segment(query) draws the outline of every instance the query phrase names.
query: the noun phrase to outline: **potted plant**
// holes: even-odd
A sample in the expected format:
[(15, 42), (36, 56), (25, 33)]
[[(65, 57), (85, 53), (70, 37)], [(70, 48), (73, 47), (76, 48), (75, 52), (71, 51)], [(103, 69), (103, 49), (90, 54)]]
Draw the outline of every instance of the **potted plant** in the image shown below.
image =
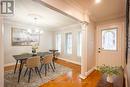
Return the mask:
[(101, 66), (97, 66), (97, 70), (101, 72), (102, 73), (107, 75), (107, 79), (106, 77), (107, 82), (112, 83), (113, 83), (113, 75), (119, 75), (120, 74), (119, 67), (115, 66), (116, 67), (103, 65)]

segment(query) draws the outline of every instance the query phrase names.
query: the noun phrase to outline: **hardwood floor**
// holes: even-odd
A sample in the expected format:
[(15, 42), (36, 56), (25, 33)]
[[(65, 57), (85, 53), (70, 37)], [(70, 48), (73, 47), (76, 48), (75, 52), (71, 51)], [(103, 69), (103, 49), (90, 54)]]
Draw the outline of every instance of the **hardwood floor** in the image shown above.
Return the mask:
[[(15, 65), (10, 65), (12, 66), (6, 66), (4, 67), (4, 71), (14, 70)], [(18, 63), (17, 70), (19, 68), (19, 64)]]
[(59, 64), (66, 66), (72, 69), (72, 72), (69, 72), (51, 81), (49, 81), (49, 82), (42, 85), (39, 87), (96, 87), (96, 85), (99, 80), (101, 76), (101, 74), (99, 72), (95, 71), (90, 74), (85, 80), (79, 78), (80, 70), (81, 67), (78, 65), (68, 62), (61, 60), (59, 60), (55, 61)]
[[(63, 65), (72, 69), (72, 72), (69, 72), (61, 76), (60, 76), (53, 80), (49, 81), (49, 82), (42, 85), (39, 87), (96, 87), (96, 85), (99, 80), (101, 76), (101, 74), (99, 72), (95, 71), (93, 72), (85, 79), (84, 80), (79, 78), (80, 71), (81, 67), (78, 65), (68, 62), (61, 60), (58, 59), (56, 62), (57, 63)], [(5, 67), (4, 69), (5, 71), (9, 70), (14, 69), (14, 66), (8, 66), (10, 67)]]

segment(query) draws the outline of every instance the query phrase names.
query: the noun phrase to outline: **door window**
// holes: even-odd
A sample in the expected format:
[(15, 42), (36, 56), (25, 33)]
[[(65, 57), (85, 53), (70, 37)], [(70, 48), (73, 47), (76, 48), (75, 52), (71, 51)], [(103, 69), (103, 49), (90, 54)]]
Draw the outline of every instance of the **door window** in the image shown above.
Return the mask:
[(113, 51), (117, 50), (117, 29), (115, 28), (113, 29), (108, 29), (102, 30), (102, 50), (113, 50)]

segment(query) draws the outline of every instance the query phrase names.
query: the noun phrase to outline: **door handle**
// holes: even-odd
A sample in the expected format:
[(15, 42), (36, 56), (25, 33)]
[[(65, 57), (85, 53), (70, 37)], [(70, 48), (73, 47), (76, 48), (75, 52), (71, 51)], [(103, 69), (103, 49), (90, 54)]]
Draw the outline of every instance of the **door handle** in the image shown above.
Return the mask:
[(101, 51), (101, 48), (98, 48), (98, 53), (102, 52)]

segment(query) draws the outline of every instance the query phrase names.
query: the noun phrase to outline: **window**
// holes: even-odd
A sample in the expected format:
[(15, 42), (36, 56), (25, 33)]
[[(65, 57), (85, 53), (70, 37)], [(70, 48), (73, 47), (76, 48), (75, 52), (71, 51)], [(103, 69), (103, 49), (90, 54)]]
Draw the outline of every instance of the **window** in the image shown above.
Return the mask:
[(56, 36), (56, 48), (60, 53), (61, 51), (61, 33), (57, 33)]
[(82, 53), (82, 32), (80, 32), (82, 31), (78, 32), (77, 39), (77, 56), (81, 57)]
[(68, 54), (72, 54), (72, 33), (66, 33), (65, 38), (66, 36), (66, 53)]
[(102, 49), (105, 50), (117, 50), (117, 29), (105, 29), (107, 30), (103, 30), (102, 33)]

